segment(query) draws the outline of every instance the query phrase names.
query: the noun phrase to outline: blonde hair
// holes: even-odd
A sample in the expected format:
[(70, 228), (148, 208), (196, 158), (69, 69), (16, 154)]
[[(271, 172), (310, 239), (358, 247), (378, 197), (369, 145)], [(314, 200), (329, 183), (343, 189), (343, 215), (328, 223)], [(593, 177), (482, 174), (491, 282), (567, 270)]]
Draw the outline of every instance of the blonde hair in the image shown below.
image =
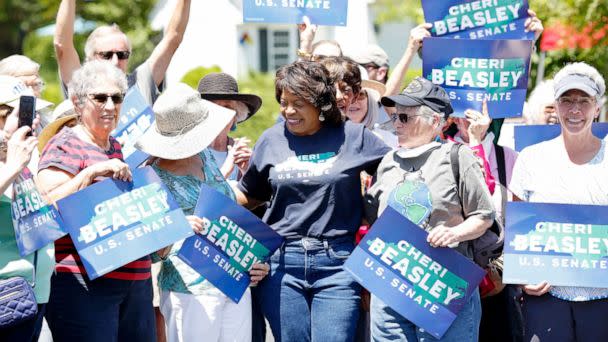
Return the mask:
[(35, 74), (39, 73), (40, 65), (29, 58), (27, 56), (15, 54), (0, 60), (0, 75), (6, 75), (15, 77)]
[(132, 48), (130, 41), (124, 32), (122, 32), (117, 24), (110, 25), (106, 25), (100, 26), (93, 30), (86, 40), (84, 49), (85, 51), (86, 60), (93, 60), (96, 52), (96, 46), (97, 40), (101, 37), (113, 34), (120, 34), (124, 36), (128, 46), (129, 51), (130, 53)]

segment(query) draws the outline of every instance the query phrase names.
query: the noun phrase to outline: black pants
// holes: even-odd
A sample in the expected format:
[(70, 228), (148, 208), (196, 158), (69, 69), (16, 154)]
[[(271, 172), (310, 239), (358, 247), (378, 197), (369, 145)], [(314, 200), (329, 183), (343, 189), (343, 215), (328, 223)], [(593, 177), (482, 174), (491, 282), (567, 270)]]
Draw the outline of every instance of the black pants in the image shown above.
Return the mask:
[(480, 324), (480, 329), (479, 340), (482, 342), (523, 342), (523, 322), (521, 307), (521, 291), (518, 285), (507, 285), (499, 294), (481, 299), (482, 311), (482, 316)]
[(530, 341), (535, 335), (539, 341), (563, 342), (583, 342), (608, 341), (608, 299), (603, 299), (580, 302), (562, 300), (549, 294), (541, 296), (534, 296), (524, 295), (523, 308), (525, 323), (525, 340)]

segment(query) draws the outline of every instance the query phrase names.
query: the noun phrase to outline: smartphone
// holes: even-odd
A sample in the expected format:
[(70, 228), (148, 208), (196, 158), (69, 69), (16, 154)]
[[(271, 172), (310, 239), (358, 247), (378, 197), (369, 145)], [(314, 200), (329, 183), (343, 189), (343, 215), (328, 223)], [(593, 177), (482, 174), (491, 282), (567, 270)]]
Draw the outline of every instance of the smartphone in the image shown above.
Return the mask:
[[(35, 97), (31, 96), (21, 96), (20, 99), (19, 109), (18, 116), (18, 127), (27, 126), (31, 128), (33, 123), (33, 121), (35, 114)], [(31, 129), (28, 135), (32, 134)]]

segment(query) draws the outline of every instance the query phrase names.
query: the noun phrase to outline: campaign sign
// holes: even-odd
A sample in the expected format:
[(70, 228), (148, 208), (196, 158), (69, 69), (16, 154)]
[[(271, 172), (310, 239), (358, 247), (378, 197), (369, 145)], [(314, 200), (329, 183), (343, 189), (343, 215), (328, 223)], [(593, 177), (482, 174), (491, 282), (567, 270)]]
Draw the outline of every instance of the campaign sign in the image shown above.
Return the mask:
[(13, 183), (13, 199), (11, 203), (11, 213), (16, 240), (20, 255), (23, 257), (30, 254), (67, 234), (63, 227), (63, 222), (58, 212), (53, 205), (47, 204), (36, 187), (31, 171), (26, 166)]
[(312, 24), (335, 26), (346, 26), (347, 18), (348, 0), (243, 0), (243, 22), (266, 23), (279, 23), (298, 24), (303, 22), (303, 17), (307, 16)]
[(535, 37), (533, 32), (525, 32), (525, 21), (529, 17), (528, 12), (529, 5), (527, 0), (444, 0), (440, 1), (434, 0), (421, 0), (426, 23), (433, 23), (431, 34), (436, 37), (475, 39), (526, 39), (531, 40)]
[[(515, 147), (516, 151), (520, 151), (529, 146), (558, 137), (561, 133), (561, 125), (524, 125), (520, 126), (515, 126), (514, 131)], [(595, 136), (603, 140), (608, 134), (608, 123), (603, 122), (601, 123), (592, 123), (592, 131)]]
[(283, 243), (283, 238), (253, 214), (237, 204), (231, 199), (203, 183), (194, 213), (203, 220), (203, 229), (201, 233), (187, 239), (178, 253), (178, 257), (204, 277), (233, 301), (238, 303), (250, 283), (249, 271), (254, 264), (263, 262)]
[(450, 248), (433, 248), (426, 240), (428, 234), (389, 206), (384, 211), (345, 263), (344, 268), (350, 272), (359, 283), (401, 315), (437, 338), (441, 338), (450, 326), (486, 273), (470, 260)]
[(150, 156), (149, 155), (135, 148), (135, 143), (146, 131), (153, 123), (155, 119), (154, 113), (140, 92), (138, 88), (134, 86), (128, 89), (121, 108), (118, 126), (113, 130), (112, 135), (118, 140), (122, 147), (122, 151), (125, 161), (131, 169), (135, 169)]
[(58, 207), (68, 231), (86, 269), (89, 279), (95, 279), (126, 264), (192, 235), (193, 231), (184, 214), (160, 179), (150, 167), (132, 170), (133, 182), (127, 182), (111, 179), (94, 184), (57, 202)]
[(608, 288), (608, 222), (608, 212), (605, 206), (554, 204), (519, 202), (508, 202), (506, 209), (506, 232), (504, 248), (504, 263), (503, 282), (514, 284), (535, 284), (546, 281), (552, 285)]
[(447, 91), (454, 109), (454, 116), (463, 117), (465, 110), (470, 109), (481, 111), (483, 100), (487, 101), (489, 113), (492, 118), (517, 117), (521, 116), (526, 95), (531, 49), (531, 41), (519, 40), (482, 40), (425, 38), (422, 49), (423, 61), (423, 74), (425, 78), (442, 87)]

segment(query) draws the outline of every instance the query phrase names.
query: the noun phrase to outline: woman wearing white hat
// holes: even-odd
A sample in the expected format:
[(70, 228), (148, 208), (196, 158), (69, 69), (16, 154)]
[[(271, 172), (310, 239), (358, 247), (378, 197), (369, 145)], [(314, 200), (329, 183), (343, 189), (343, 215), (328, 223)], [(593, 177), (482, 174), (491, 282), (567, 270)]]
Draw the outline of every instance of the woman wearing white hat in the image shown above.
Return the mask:
[[(605, 141), (595, 136), (592, 131), (592, 123), (599, 116), (601, 109), (600, 100), (604, 94), (606, 88), (604, 79), (596, 69), (586, 63), (575, 63), (564, 66), (554, 77), (554, 95), (557, 113), (561, 127), (561, 134), (556, 138), (523, 149), (514, 166), (510, 189), (516, 197), (524, 201), (535, 202), (608, 206), (608, 148)], [(608, 341), (608, 326), (605, 322), (608, 311), (608, 288), (599, 288), (552, 286), (547, 281), (539, 284), (529, 284), (524, 286), (523, 311), (525, 326), (524, 340), (553, 341)]]
[[(202, 219), (192, 216), (202, 184), (207, 184), (230, 198), (235, 199), (234, 193), (222, 175), (213, 156), (207, 147), (234, 117), (235, 112), (202, 99), (199, 93), (182, 82), (167, 89), (158, 99), (153, 108), (156, 117), (154, 125), (136, 143), (137, 148), (153, 156), (151, 164), (186, 214), (194, 230), (198, 231), (202, 230)], [(177, 257), (177, 253), (184, 241), (180, 241), (156, 253), (163, 260), (158, 282), (161, 291), (160, 308), (165, 320), (168, 341), (191, 341), (203, 339), (207, 341), (251, 341), (251, 302), (249, 289), (239, 303), (235, 303)], [(255, 264), (250, 272), (252, 283), (260, 281), (268, 272), (268, 266), (264, 264)]]

